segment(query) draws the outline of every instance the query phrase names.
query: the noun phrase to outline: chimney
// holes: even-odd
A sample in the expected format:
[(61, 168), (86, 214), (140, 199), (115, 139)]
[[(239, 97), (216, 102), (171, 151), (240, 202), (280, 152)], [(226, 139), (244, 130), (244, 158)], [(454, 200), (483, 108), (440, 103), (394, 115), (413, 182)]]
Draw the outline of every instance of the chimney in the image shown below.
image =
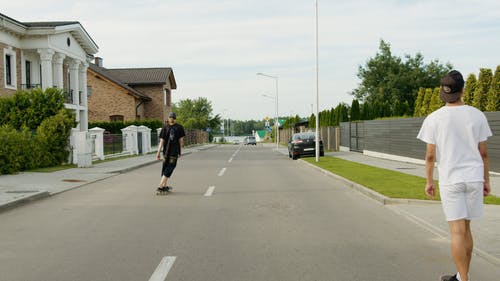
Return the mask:
[(95, 57), (95, 64), (100, 67), (103, 67), (103, 58), (99, 57)]

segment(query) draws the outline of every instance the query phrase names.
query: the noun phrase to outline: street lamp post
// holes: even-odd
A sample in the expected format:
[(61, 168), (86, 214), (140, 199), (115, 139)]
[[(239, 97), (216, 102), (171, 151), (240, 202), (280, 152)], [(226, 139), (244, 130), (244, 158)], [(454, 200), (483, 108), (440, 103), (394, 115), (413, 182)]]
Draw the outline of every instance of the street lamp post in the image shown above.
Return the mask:
[(315, 1), (316, 28), (316, 113), (315, 124), (316, 128), (315, 135), (315, 152), (316, 162), (319, 162), (320, 147), (319, 138), (319, 58), (318, 54), (319, 50), (318, 45), (318, 0)]
[(279, 148), (279, 125), (278, 118), (279, 114), (278, 107), (278, 77), (262, 73), (257, 73), (258, 76), (262, 76), (274, 79), (275, 80), (276, 92), (276, 117), (275, 121), (276, 131), (275, 130), (276, 138), (276, 149), (278, 152)]

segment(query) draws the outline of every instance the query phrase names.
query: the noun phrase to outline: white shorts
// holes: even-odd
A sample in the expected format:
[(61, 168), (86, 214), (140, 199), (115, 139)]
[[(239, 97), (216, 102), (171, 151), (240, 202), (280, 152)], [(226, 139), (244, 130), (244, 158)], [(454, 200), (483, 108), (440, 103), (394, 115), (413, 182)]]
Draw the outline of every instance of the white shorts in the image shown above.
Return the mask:
[(483, 201), (484, 197), (483, 192), (483, 182), (474, 182), (470, 183), (456, 183), (458, 184), (440, 186), (440, 194), (444, 213), (447, 221), (452, 221), (464, 219), (468, 220), (477, 219), (481, 217), (483, 213), (484, 205)]

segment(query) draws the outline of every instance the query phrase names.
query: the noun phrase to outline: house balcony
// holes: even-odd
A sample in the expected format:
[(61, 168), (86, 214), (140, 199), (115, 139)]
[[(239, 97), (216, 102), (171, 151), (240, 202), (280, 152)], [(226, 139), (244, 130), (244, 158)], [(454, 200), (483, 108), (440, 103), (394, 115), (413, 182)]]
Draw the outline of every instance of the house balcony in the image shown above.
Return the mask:
[(27, 90), (41, 87), (41, 85), (39, 84), (21, 84), (21, 89), (23, 90)]

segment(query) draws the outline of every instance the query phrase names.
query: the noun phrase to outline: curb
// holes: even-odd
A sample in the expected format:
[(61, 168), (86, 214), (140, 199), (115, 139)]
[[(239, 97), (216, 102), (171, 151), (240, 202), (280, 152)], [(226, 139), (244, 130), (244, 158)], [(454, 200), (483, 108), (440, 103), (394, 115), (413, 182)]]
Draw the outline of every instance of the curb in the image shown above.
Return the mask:
[(439, 201), (424, 200), (412, 199), (408, 199), (390, 198), (366, 187), (335, 174), (331, 172), (309, 163), (303, 160), (299, 159), (300, 162), (305, 164), (311, 167), (324, 174), (334, 178), (342, 181), (349, 187), (382, 204), (382, 205), (401, 204), (429, 204), (433, 205), (442, 203)]
[(34, 201), (49, 197), (51, 196), (49, 192), (47, 191), (39, 191), (37, 192), (32, 194), (21, 198), (17, 198), (6, 202), (6, 203), (0, 205), (0, 212), (7, 211), (16, 207), (30, 203)]

